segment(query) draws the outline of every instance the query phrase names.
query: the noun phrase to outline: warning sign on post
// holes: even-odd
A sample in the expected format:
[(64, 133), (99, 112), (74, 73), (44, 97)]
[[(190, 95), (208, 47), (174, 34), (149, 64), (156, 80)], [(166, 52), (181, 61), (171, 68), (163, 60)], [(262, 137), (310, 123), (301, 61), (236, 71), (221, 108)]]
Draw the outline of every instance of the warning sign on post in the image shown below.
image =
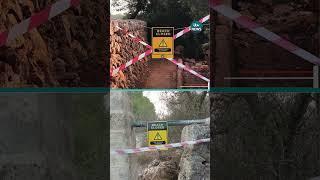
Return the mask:
[(152, 58), (173, 58), (174, 56), (174, 38), (173, 40), (174, 32), (174, 28), (172, 27), (153, 27), (152, 30), (152, 45), (153, 49)]
[(156, 145), (160, 145), (167, 144), (168, 142), (168, 126), (166, 121), (161, 121), (157, 122), (148, 122), (147, 126), (148, 134), (148, 144), (149, 146)]

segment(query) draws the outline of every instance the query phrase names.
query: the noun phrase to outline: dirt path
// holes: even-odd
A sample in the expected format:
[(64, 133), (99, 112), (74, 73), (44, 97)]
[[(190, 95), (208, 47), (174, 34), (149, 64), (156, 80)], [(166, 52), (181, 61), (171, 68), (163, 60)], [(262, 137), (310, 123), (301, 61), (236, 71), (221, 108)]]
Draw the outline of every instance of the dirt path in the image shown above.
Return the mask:
[(149, 64), (150, 70), (148, 74), (145, 78), (143, 84), (142, 88), (177, 88), (177, 66), (167, 60), (161, 59), (153, 59), (149, 61)]

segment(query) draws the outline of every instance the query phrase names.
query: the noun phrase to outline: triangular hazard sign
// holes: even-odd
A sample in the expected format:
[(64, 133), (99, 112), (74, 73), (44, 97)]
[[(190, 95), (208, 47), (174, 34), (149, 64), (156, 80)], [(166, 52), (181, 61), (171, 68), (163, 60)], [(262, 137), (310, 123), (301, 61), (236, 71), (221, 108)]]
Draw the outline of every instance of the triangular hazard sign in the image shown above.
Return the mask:
[(159, 132), (158, 132), (155, 137), (154, 140), (162, 140), (162, 137), (160, 136)]
[(159, 47), (167, 47), (167, 45), (164, 39), (160, 42)]

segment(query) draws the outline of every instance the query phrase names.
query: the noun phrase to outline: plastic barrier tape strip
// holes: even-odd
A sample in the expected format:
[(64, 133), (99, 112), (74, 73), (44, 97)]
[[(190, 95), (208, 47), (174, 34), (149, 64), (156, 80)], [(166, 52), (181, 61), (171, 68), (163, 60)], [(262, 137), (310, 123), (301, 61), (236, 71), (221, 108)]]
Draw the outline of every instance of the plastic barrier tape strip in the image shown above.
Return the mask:
[(168, 148), (173, 148), (182, 147), (184, 146), (198, 144), (210, 142), (210, 138), (206, 138), (208, 139), (202, 139), (191, 141), (186, 141), (178, 143), (175, 143), (163, 145), (152, 146), (139, 148), (125, 149), (120, 149), (114, 150), (109, 153), (113, 154), (123, 155), (126, 154), (134, 154), (142, 152), (152, 151), (165, 149)]
[[(111, 71), (110, 73), (111, 77), (115, 76), (118, 72), (123, 70), (127, 68), (129, 66), (133, 64), (138, 61), (137, 58), (138, 60), (140, 56), (144, 56), (145, 57), (151, 54), (152, 52), (152, 51), (150, 48), (149, 50), (130, 60), (125, 64), (124, 64), (117, 68), (112, 70)], [(176, 39), (180, 37), (184, 34), (190, 31), (190, 26), (189, 26), (175, 35), (174, 34), (174, 39)], [(210, 15), (207, 15), (199, 20), (199, 22), (203, 23), (209, 20), (210, 19)], [(193, 71), (197, 77), (201, 76), (200, 78), (203, 79), (208, 82), (209, 79), (206, 78), (202, 76), (197, 73), (195, 71), (191, 70), (192, 71), (191, 73), (194, 74)], [(139, 39), (139, 43), (143, 44), (144, 45), (149, 48), (149, 47), (152, 48), (150, 45), (144, 42)], [(128, 32), (128, 34), (131, 38), (135, 38), (138, 39), (135, 36), (131, 35)], [(123, 30), (123, 29), (117, 26), (119, 29)], [(169, 59), (172, 63), (173, 61)], [(151, 52), (149, 51), (151, 50)], [(178, 65), (179, 63), (176, 65)], [(136, 62), (133, 62), (134, 61)]]
[(210, 7), (219, 13), (234, 21), (238, 24), (246, 28), (263, 37), (269, 41), (279, 46), (300, 57), (314, 64), (320, 65), (320, 59), (316, 56), (301, 48), (274, 33), (261, 26), (260, 24), (256, 23), (249, 18), (243, 15), (229, 7), (225, 5), (219, 0), (210, 0)]
[(63, 12), (73, 6), (74, 7), (78, 6), (80, 4), (80, 0), (61, 0), (47, 7), (41, 11), (32, 15), (30, 18), (24, 20), (18, 24), (14, 25), (11, 29), (0, 33), (0, 47), (4, 45), (27, 32), (43, 24), (52, 18)]

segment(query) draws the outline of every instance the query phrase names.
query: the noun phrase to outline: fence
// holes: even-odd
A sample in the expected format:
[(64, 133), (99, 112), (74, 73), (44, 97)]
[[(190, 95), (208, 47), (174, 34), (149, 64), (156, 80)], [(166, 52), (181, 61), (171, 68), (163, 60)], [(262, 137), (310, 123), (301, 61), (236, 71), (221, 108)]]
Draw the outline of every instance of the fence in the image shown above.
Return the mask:
[(236, 24), (249, 30), (261, 37), (274, 44), (286, 50), (292, 54), (298, 57), (302, 58), (302, 60), (308, 61), (314, 65), (312, 76), (308, 77), (225, 77), (224, 80), (235, 80), (233, 79), (240, 80), (313, 80), (313, 87), (318, 89), (319, 85), (319, 71), (320, 59), (313, 54), (305, 50), (290, 42), (286, 39), (270, 31), (261, 25), (255, 22), (248, 17), (243, 15), (237, 11), (232, 8), (225, 5), (223, 0), (210, 0), (209, 3), (211, 9), (224, 16), (228, 19), (235, 22)]
[[(208, 119), (188, 120), (169, 120), (167, 121), (168, 125), (168, 135), (169, 143), (176, 143), (181, 142), (181, 133), (184, 127), (188, 125), (201, 124), (209, 124), (210, 122), (209, 117)], [(147, 142), (147, 130), (146, 125), (147, 127), (147, 123), (146, 121), (134, 121), (131, 126), (133, 127), (135, 132), (136, 136), (137, 147), (144, 147), (148, 145)], [(152, 122), (153, 121), (149, 121), (147, 122)]]
[[(126, 33), (124, 34), (128, 34), (129, 38), (130, 36), (134, 42), (139, 43), (147, 47), (148, 50), (141, 54), (128, 61), (127, 63), (123, 64), (116, 68), (111, 67), (110, 72), (110, 76), (112, 77), (118, 74), (119, 72), (124, 70), (130, 66), (138, 62), (145, 57), (151, 55), (153, 51), (151, 46), (147, 43), (143, 41), (139, 38), (127, 32), (120, 27), (118, 26), (118, 28)], [(179, 67), (192, 74), (207, 82), (208, 86), (207, 86), (209, 90), (210, 87), (210, 80), (197, 72), (191, 69), (183, 64), (172, 58), (165, 58)], [(185, 28), (184, 29), (176, 34), (175, 34), (173, 38), (176, 39), (187, 33), (191, 31), (191, 27), (190, 26)], [(200, 23), (203, 23), (209, 20), (210, 16), (211, 15), (207, 15), (199, 20)]]

